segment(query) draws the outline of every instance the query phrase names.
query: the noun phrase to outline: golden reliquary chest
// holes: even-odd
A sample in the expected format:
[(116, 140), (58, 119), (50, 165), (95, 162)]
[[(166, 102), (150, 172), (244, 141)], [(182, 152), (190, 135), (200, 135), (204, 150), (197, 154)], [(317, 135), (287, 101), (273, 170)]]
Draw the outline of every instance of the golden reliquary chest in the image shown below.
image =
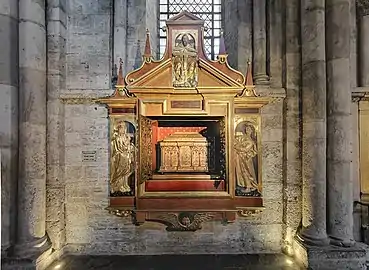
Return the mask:
[(159, 143), (161, 156), (161, 162), (159, 172), (208, 172), (208, 150), (209, 144), (206, 138), (197, 132), (177, 132), (169, 136)]

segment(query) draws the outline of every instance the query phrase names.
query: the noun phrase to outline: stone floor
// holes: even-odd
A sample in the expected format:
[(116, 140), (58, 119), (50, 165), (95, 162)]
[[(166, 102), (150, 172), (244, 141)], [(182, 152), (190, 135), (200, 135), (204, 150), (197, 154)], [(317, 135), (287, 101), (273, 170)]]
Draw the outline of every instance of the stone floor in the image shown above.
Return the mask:
[(227, 269), (238, 270), (242, 269), (263, 270), (300, 270), (305, 269), (300, 267), (288, 257), (284, 255), (162, 255), (158, 256), (68, 256), (52, 264), (47, 270), (88, 270), (92, 269), (105, 270), (119, 269), (126, 270), (183, 270), (187, 269), (196, 270), (214, 270)]

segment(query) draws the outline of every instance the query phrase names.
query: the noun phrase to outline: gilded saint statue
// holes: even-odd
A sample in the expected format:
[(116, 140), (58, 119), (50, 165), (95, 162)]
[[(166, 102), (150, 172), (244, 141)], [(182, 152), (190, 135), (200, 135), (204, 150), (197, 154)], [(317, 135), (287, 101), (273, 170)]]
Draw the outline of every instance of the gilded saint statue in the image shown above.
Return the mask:
[(258, 190), (257, 167), (257, 145), (255, 131), (255, 127), (251, 123), (247, 122), (243, 122), (238, 125), (243, 127), (241, 131), (237, 131), (235, 137), (234, 149), (235, 151), (235, 166), (236, 188), (236, 195), (241, 196), (260, 196), (261, 194)]
[(128, 133), (127, 129), (127, 123), (124, 121), (119, 121), (114, 128), (112, 133), (111, 146), (111, 153), (110, 170), (111, 176), (110, 181), (111, 193), (119, 192), (126, 193), (131, 191), (128, 180), (134, 171), (134, 165), (135, 147), (131, 140), (132, 134)]
[(197, 51), (195, 45), (195, 39), (191, 34), (185, 33), (184, 34), (180, 34), (176, 37), (173, 52), (172, 64), (173, 68), (173, 86), (178, 87), (197, 87)]

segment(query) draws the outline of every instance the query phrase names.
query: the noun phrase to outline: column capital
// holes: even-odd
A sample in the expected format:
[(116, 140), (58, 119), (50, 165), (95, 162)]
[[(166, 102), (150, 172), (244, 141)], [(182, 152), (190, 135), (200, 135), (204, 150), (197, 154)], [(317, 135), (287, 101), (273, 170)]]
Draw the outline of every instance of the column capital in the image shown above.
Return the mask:
[(356, 0), (358, 10), (358, 15), (359, 13), (360, 17), (363, 17), (369, 15), (369, 0)]

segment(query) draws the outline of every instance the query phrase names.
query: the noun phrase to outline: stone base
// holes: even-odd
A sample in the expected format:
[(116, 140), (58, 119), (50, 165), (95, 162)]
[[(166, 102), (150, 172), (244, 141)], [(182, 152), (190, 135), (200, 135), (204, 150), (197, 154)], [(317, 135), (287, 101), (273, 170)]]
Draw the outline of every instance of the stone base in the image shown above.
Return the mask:
[(254, 76), (254, 81), (256, 85), (269, 85), (270, 83), (269, 76), (265, 74), (258, 74)]
[(8, 270), (40, 270), (44, 269), (48, 266), (55, 260), (54, 256), (51, 256), (52, 252), (52, 249), (50, 248), (39, 256), (39, 257), (33, 259), (31, 258), (9, 257), (1, 259), (1, 269)]
[(355, 244), (354, 246), (345, 248), (343, 247), (338, 247), (329, 245), (317, 247), (308, 245), (302, 242), (295, 238), (293, 245), (295, 260), (307, 268), (312, 270), (319, 269), (330, 270), (330, 269), (334, 270), (341, 269), (339, 270), (348, 269), (356, 270), (363, 269), (367, 269), (366, 264), (366, 251), (361, 243)]
[(20, 256), (12, 251), (9, 256), (5, 257), (2, 256), (1, 261), (1, 269), (10, 270), (42, 270), (46, 269), (55, 261), (61, 258), (64, 253), (64, 248), (57, 250), (52, 249), (50, 246), (40, 254), (34, 256), (24, 257)]

